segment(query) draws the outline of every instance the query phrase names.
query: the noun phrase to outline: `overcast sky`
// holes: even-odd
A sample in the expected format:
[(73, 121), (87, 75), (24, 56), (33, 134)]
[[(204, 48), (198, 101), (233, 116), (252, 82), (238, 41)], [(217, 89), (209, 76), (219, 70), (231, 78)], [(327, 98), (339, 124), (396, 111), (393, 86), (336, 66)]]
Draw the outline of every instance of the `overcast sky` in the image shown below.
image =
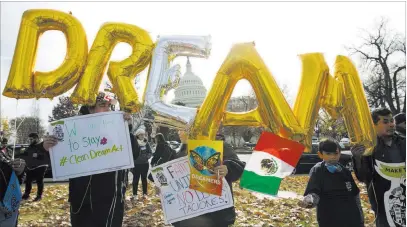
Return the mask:
[[(202, 80), (205, 86), (209, 90), (217, 71), (227, 55), (232, 45), (236, 43), (255, 41), (257, 50), (280, 85), (288, 85), (290, 99), (295, 100), (300, 80), (301, 66), (298, 55), (303, 53), (316, 52), (324, 53), (329, 66), (332, 67), (336, 54), (348, 55), (344, 45), (360, 44), (360, 28), (371, 29), (381, 16), (390, 18), (389, 27), (405, 34), (405, 3), (401, 2), (311, 2), (225, 3), (194, 3), (190, 2), (142, 3), (120, 2), (114, 3), (90, 2), (86, 3), (76, 2), (63, 3), (49, 2), (1, 2), (1, 92), (3, 91), (9, 72), (15, 47), (22, 15), (25, 10), (48, 8), (72, 13), (82, 24), (86, 32), (89, 49), (101, 25), (106, 22), (122, 22), (136, 25), (148, 31), (155, 42), (157, 35), (212, 35), (212, 50), (209, 59), (191, 59), (193, 70)], [(61, 64), (65, 55), (66, 42), (62, 33), (50, 30), (40, 38), (35, 71), (51, 71)], [(57, 100), (41, 99), (37, 101), (31, 99), (19, 101), (16, 115), (17, 100), (1, 96), (1, 109), (2, 117), (12, 118), (16, 116), (30, 115), (33, 103), (40, 105), (40, 116), (45, 124)], [(126, 44), (119, 44), (113, 52), (112, 60), (120, 60), (130, 56), (131, 48)], [(239, 82), (232, 96), (247, 94), (250, 86), (247, 82)], [(142, 93), (146, 82), (146, 72), (143, 72), (137, 88)], [(186, 59), (179, 57), (174, 63), (180, 63), (184, 73)], [(352, 60), (358, 64), (357, 56), (351, 56)], [(171, 91), (167, 101), (173, 98)]]

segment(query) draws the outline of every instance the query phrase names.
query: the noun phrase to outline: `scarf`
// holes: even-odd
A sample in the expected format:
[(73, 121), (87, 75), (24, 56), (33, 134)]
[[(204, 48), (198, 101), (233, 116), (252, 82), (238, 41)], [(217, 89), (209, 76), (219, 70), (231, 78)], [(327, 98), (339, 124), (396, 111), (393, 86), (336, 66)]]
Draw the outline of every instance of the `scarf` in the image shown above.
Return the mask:
[(141, 140), (137, 139), (137, 141), (140, 147), (143, 146), (144, 146), (148, 143), (147, 142), (145, 139)]

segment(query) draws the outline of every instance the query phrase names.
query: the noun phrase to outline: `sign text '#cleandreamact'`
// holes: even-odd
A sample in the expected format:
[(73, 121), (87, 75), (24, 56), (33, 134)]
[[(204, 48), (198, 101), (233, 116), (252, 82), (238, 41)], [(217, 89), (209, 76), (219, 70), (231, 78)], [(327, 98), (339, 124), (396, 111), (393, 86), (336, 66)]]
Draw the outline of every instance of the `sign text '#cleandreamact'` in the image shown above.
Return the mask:
[(126, 122), (124, 121), (122, 112), (106, 112), (63, 119), (58, 121), (52, 122), (48, 133), (54, 135), (59, 141), (57, 145), (53, 147), (50, 153), (54, 180), (78, 177), (83, 176), (123, 169), (133, 168), (134, 166), (128, 127)]

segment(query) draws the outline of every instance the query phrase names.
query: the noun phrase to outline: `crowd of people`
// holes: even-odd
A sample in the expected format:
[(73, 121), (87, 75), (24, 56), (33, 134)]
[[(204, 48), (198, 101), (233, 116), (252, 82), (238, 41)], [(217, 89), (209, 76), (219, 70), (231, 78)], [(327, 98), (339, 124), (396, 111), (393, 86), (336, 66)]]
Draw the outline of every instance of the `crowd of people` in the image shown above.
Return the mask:
[[(378, 137), (377, 145), (371, 155), (365, 155), (365, 147), (361, 146), (352, 147), (353, 160), (356, 178), (366, 184), (369, 200), (376, 217), (375, 221), (377, 227), (406, 226), (405, 211), (406, 207), (405, 174), (405, 114), (399, 114), (393, 118), (392, 113), (387, 109), (381, 108), (372, 111), (372, 117)], [(356, 227), (365, 226), (359, 194), (360, 190), (354, 180), (350, 171), (339, 163), (339, 159), (341, 151), (338, 143), (334, 140), (327, 139), (320, 142), (318, 152), (322, 160), (311, 169), (309, 181), (305, 190), (304, 197), (298, 205), (305, 208), (316, 208), (318, 224), (323, 227)], [(73, 227), (92, 227), (107, 226), (118, 227), (122, 226), (125, 206), (125, 195), (128, 182), (126, 169), (116, 171), (69, 179), (70, 220)], [(21, 199), (29, 199), (33, 180), (37, 181), (38, 189), (35, 201), (41, 201), (44, 185), (43, 181), (45, 172), (49, 164), (49, 152), (59, 141), (52, 136), (46, 136), (41, 143), (38, 135), (32, 132), (29, 136), (31, 143), (27, 151), (27, 159), (14, 159), (10, 156), (11, 152), (7, 146), (7, 141), (3, 139), (0, 155), (0, 198), (2, 202), (13, 171), (19, 176), (21, 183), (25, 177), (25, 191)], [(187, 132), (182, 130), (178, 131), (181, 144), (177, 151), (170, 147), (163, 134), (159, 133), (153, 138), (156, 144), (154, 153), (148, 140), (146, 131), (138, 127), (130, 136), (135, 167), (131, 171), (133, 175), (133, 195), (132, 200), (145, 199), (147, 195), (148, 179), (153, 180), (149, 172), (150, 165), (153, 167), (187, 155)], [(233, 195), (232, 182), (239, 181), (246, 164), (240, 160), (231, 145), (226, 142), (223, 134), (217, 134), (216, 140), (223, 140), (223, 163), (214, 170), (221, 176), (225, 178)], [(236, 217), (235, 206), (173, 223), (172, 225), (178, 227), (188, 226), (225, 227), (235, 223)], [(96, 104), (92, 106), (82, 106), (78, 115), (83, 115), (111, 111), (116, 100), (106, 97), (106, 93), (100, 92), (96, 99)], [(13, 227), (17, 225), (18, 219), (18, 210), (6, 210), (0, 203), (0, 226)], [(137, 197), (140, 179), (142, 188), (142, 197)], [(124, 113), (124, 119), (129, 121), (132, 117)], [(394, 171), (385, 173), (386, 167)], [(128, 129), (133, 132), (131, 123)], [(396, 172), (403, 170), (403, 173)]]

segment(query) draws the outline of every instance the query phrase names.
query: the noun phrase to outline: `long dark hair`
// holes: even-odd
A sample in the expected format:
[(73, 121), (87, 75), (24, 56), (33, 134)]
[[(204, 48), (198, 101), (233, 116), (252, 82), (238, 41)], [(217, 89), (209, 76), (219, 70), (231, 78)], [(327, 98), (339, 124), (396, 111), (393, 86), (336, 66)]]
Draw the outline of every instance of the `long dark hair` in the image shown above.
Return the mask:
[(160, 144), (165, 144), (166, 142), (164, 135), (161, 133), (157, 133), (155, 137), (157, 145)]
[(80, 116), (81, 115), (85, 115), (90, 114), (90, 111), (88, 106), (84, 105), (82, 106), (81, 107), (79, 111)]

